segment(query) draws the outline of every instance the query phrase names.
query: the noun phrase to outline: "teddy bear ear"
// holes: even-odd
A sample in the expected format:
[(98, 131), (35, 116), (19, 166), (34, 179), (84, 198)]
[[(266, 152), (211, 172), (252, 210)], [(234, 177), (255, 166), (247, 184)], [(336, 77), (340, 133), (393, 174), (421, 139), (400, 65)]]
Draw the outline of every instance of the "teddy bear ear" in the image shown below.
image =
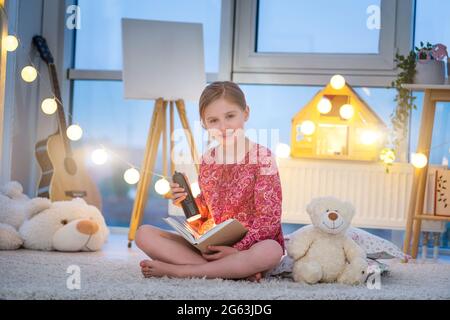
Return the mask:
[(50, 200), (46, 198), (42, 198), (38, 197), (38, 198), (32, 198), (28, 204), (29, 211), (28, 209), (28, 219), (30, 219), (37, 214), (51, 207), (51, 202)]
[(22, 194), (23, 196), (23, 188), (21, 184), (19, 182), (15, 181), (11, 181), (7, 183), (0, 188), (0, 192), (6, 195), (11, 198), (16, 198), (21, 196)]
[(355, 213), (355, 209), (352, 203), (348, 202), (344, 202), (344, 206), (346, 211), (353, 217)]
[(306, 210), (309, 215), (312, 215), (314, 213), (316, 206), (319, 201), (319, 200), (320, 199), (316, 198), (314, 199), (307, 205)]

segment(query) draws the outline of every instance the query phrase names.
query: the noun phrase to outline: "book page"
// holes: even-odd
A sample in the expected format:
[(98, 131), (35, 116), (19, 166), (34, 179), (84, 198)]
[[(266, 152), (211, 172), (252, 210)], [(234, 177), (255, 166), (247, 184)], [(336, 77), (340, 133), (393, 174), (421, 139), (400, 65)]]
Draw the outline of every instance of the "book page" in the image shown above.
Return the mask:
[(201, 237), (201, 235), (195, 230), (191, 227), (184, 217), (174, 216), (175, 217), (170, 217), (175, 220), (187, 230), (194, 238), (195, 239), (197, 239)]
[(191, 234), (189, 230), (187, 230), (183, 223), (181, 223), (175, 219), (169, 217), (162, 219), (167, 223), (176, 231), (182, 236), (189, 242), (192, 244), (196, 244), (197, 242), (195, 236)]

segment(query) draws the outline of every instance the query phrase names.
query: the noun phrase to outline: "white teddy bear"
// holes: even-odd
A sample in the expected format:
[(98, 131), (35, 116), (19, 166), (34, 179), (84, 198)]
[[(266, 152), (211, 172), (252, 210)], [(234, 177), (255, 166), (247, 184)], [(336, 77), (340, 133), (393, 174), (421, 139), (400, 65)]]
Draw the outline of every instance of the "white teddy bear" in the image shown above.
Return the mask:
[(50, 200), (43, 198), (35, 198), (31, 200), (23, 193), (23, 189), (20, 183), (13, 181), (6, 184), (0, 188), (0, 250), (14, 250), (20, 248), (23, 244), (23, 240), (18, 231), (20, 227), (27, 218), (49, 207), (50, 205)]
[(0, 190), (0, 250), (15, 250), (22, 246), (27, 249), (42, 250), (75, 251), (99, 251), (107, 240), (109, 232), (102, 214), (95, 206), (89, 205), (81, 198), (76, 198), (70, 201), (57, 201), (52, 203), (46, 198), (35, 198), (30, 200), (27, 196), (22, 194), (22, 186), (16, 182), (10, 182)]
[(312, 284), (320, 282), (335, 282), (352, 285), (360, 284), (366, 279), (368, 265), (365, 252), (345, 233), (354, 215), (354, 208), (350, 203), (341, 201), (333, 197), (314, 198), (307, 207), (306, 211), (310, 216), (312, 224), (293, 233), (286, 246), (288, 255), (294, 260), (292, 274), (295, 281)]

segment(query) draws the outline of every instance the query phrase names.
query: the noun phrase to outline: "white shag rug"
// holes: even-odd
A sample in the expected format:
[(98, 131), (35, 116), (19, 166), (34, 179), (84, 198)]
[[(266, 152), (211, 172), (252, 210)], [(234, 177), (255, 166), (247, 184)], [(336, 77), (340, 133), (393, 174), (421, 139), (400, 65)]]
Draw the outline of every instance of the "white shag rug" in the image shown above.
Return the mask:
[[(161, 278), (143, 279), (138, 263), (143, 257), (142, 253), (132, 249), (124, 252), (67, 253), (55, 252), (43, 252), (26, 250), (8, 251), (0, 251), (0, 299), (178, 299), (240, 299), (372, 299), (450, 299), (450, 263), (408, 263), (392, 262), (389, 274), (381, 277), (381, 289), (368, 289), (366, 285), (355, 287), (333, 284), (318, 284), (313, 286), (296, 283), (289, 279), (272, 278), (263, 280), (259, 283), (251, 283), (246, 281), (194, 279), (177, 279)], [(80, 289), (68, 290), (67, 281), (72, 274), (67, 272), (71, 265), (79, 267), (80, 273)]]

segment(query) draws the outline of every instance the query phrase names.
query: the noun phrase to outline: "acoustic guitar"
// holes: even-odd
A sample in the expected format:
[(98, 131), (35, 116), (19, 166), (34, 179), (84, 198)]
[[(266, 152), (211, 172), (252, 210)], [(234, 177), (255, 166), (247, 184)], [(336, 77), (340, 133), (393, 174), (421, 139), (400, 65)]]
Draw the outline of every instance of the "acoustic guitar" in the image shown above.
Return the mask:
[(53, 201), (71, 200), (72, 198), (79, 197), (84, 199), (87, 203), (95, 206), (101, 211), (101, 196), (95, 184), (89, 176), (85, 167), (82, 153), (78, 152), (74, 155), (70, 143), (66, 134), (67, 125), (58, 82), (56, 69), (53, 57), (48, 47), (46, 39), (38, 35), (33, 37), (33, 43), (36, 47), (43, 61), (45, 61), (48, 67), (49, 75), (56, 99), (57, 107), (58, 130), (46, 139), (38, 142), (35, 147), (35, 154), (40, 167), (42, 171), (38, 187), (38, 197), (46, 197)]

